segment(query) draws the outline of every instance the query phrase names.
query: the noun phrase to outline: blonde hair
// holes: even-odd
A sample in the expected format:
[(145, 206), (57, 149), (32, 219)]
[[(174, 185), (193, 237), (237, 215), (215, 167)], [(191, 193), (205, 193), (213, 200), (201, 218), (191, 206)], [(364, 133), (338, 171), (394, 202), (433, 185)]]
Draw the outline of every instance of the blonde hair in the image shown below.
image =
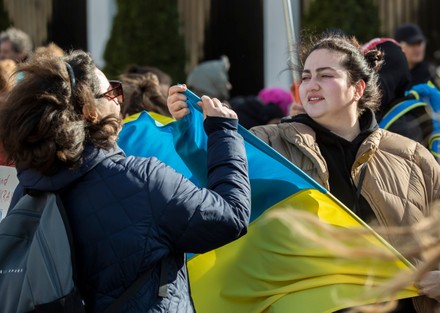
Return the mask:
[(58, 57), (62, 57), (65, 55), (65, 51), (63, 49), (53, 42), (51, 42), (45, 46), (40, 46), (36, 48), (34, 53), (33, 57), (45, 54), (49, 54)]
[(0, 95), (4, 95), (3, 94), (10, 91), (16, 83), (15, 72), (17, 68), (17, 63), (10, 59), (6, 59), (4, 60), (0, 60)]

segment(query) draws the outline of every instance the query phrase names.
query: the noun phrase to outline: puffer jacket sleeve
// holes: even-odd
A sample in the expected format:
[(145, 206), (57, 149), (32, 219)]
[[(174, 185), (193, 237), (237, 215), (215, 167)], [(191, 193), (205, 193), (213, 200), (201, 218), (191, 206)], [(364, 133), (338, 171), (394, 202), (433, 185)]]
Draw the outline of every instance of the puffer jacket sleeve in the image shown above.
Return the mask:
[(160, 238), (165, 238), (175, 251), (182, 252), (203, 253), (221, 246), (234, 240), (246, 233), (250, 215), (251, 200), (247, 161), (243, 139), (237, 132), (238, 120), (214, 117), (208, 117), (205, 121), (205, 130), (208, 136), (207, 162), (208, 166), (208, 188), (199, 188), (174, 170), (159, 162), (150, 167), (149, 179), (154, 190), (152, 194), (153, 204), (152, 202), (153, 217), (158, 225)]
[(440, 200), (440, 165), (430, 151), (421, 145), (417, 145), (418, 147), (414, 155), (414, 159), (415, 163), (419, 165), (421, 171), (422, 179), (424, 180), (426, 188), (427, 206), (428, 212), (424, 212), (424, 215), (434, 214), (430, 211), (437, 206), (433, 206), (432, 203)]

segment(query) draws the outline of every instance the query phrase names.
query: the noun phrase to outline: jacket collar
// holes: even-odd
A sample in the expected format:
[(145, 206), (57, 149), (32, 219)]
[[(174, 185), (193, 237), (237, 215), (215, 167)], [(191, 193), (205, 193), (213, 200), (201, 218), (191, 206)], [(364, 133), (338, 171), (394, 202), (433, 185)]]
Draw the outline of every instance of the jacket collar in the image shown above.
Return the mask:
[[(379, 127), (375, 117), (373, 111), (366, 109), (359, 118), (360, 124), (360, 128), (361, 132), (356, 138), (365, 137)], [(308, 125), (309, 126), (316, 131), (327, 134), (333, 137), (338, 137), (327, 129), (316, 122), (310, 117), (306, 114), (299, 114), (299, 115), (287, 118), (282, 120), (281, 123), (296, 122)]]
[(118, 146), (108, 151), (91, 146), (87, 146), (84, 150), (83, 155), (83, 163), (78, 169), (68, 169), (66, 168), (61, 170), (52, 176), (44, 176), (32, 169), (19, 170), (17, 175), (21, 186), (26, 189), (32, 189), (46, 191), (57, 191), (66, 187), (83, 176), (98, 164), (105, 159), (118, 154), (124, 155), (123, 151)]
[[(316, 143), (316, 133), (315, 129), (322, 129), (325, 131), (330, 132), (315, 122), (306, 114), (302, 114), (292, 117), (284, 118), (278, 126), (280, 131), (280, 135), (287, 141), (301, 148), (306, 155), (312, 155), (314, 160), (318, 160), (322, 159), (320, 151)], [(377, 150), (384, 131), (378, 127), (373, 111), (366, 109), (360, 118), (361, 128), (361, 133), (359, 136), (363, 137), (363, 141), (359, 148), (354, 166), (354, 168), (368, 161), (374, 153)], [(319, 167), (325, 167), (325, 161), (321, 160), (319, 163)], [(313, 127), (317, 124), (317, 128)]]

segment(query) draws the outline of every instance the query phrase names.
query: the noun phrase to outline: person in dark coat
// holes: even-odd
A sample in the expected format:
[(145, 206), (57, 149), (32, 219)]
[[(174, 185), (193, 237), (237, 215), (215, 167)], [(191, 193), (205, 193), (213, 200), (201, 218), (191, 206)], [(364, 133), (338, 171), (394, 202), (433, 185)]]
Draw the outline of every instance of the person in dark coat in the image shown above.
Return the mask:
[[(195, 312), (191, 297), (186, 264), (185, 253), (203, 253), (236, 240), (247, 232), (250, 214), (250, 187), (244, 143), (237, 131), (237, 115), (217, 101), (205, 96), (200, 104), (206, 117), (204, 124), (209, 143), (207, 155), (208, 173), (208, 188), (198, 188), (182, 175), (155, 158), (126, 157), (116, 142), (121, 125), (119, 115), (123, 92), (120, 82), (109, 81), (95, 65), (90, 55), (82, 51), (73, 51), (63, 59), (47, 55), (19, 65), (24, 77), (11, 93), (0, 115), (0, 141), (8, 158), (16, 163), (19, 185), (14, 193), (11, 207), (29, 190), (60, 192), (72, 227), (78, 267), (78, 286), (84, 298), (87, 312), (103, 312), (141, 275), (151, 269), (148, 279), (125, 305), (122, 312)], [(181, 101), (186, 86), (173, 86), (168, 101), (173, 103)]]
[(423, 83), (427, 83), (429, 81), (436, 85), (437, 84), (436, 77), (436, 65), (425, 60), (426, 46), (427, 39), (419, 26), (413, 23), (405, 23), (398, 26), (394, 34), (394, 39), (400, 43), (405, 54), (411, 74), (411, 86)]
[[(414, 100), (413, 94), (408, 92), (411, 86), (411, 74), (409, 69), (407, 60), (400, 44), (392, 38), (374, 38), (363, 45), (363, 50), (367, 52), (373, 49), (377, 49), (383, 52), (384, 56), (384, 62), (379, 71), (379, 87), (382, 95), (381, 100), (381, 104), (375, 113), (377, 121), (382, 125), (385, 116), (396, 109), (403, 104)], [(406, 108), (403, 112), (396, 114), (396, 117), (391, 124), (384, 126), (388, 130), (412, 139), (420, 143), (429, 149), (429, 140), (433, 130), (432, 115), (428, 106), (414, 105), (410, 109)]]
[(391, 38), (375, 38), (365, 43), (362, 48), (366, 52), (374, 49), (378, 49), (384, 53), (384, 61), (382, 66), (379, 71), (379, 87), (382, 93), (381, 104), (376, 113), (377, 120), (380, 121), (382, 118), (391, 108), (394, 102), (399, 99), (405, 97), (405, 92), (410, 89), (411, 75), (406, 58), (399, 43)]

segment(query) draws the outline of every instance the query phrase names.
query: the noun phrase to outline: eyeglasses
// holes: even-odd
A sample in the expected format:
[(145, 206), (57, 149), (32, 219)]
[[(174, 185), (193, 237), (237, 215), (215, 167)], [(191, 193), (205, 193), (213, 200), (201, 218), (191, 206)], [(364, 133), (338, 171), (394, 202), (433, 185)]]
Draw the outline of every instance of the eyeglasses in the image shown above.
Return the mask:
[(117, 98), (119, 104), (123, 103), (124, 101), (124, 95), (122, 85), (120, 81), (112, 80), (109, 81), (111, 89), (97, 96), (96, 98), (101, 98), (103, 97), (109, 100), (113, 100), (113, 99)]

